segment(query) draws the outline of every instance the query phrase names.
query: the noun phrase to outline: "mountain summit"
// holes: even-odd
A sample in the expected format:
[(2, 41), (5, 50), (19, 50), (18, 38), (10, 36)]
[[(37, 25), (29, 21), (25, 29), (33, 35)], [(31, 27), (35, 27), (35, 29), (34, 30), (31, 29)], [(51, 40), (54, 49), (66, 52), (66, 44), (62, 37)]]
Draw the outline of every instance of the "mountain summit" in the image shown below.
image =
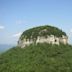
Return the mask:
[(24, 31), (20, 38), (18, 42), (18, 46), (22, 47), (20, 48), (25, 48), (23, 47), (27, 46), (31, 44), (33, 44), (36, 43), (34, 44), (41, 43), (46, 43), (51, 44), (55, 44), (59, 45), (60, 43), (65, 44), (69, 43), (68, 42), (68, 38), (66, 34), (66, 33), (59, 29), (55, 27), (46, 25), (47, 26), (41, 26), (29, 29), (29, 30)]

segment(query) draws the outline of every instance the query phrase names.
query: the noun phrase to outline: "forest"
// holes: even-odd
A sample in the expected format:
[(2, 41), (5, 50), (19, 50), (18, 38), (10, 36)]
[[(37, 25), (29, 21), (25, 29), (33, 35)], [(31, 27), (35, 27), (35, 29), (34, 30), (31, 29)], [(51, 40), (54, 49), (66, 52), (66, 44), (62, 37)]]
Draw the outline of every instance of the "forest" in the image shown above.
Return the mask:
[(34, 44), (36, 45), (33, 44), (29, 46), (28, 46), (25, 48), (14, 47), (9, 50), (6, 52), (2, 54), (0, 54), (0, 72), (72, 72), (72, 46), (70, 45), (66, 45), (60, 44), (59, 46), (57, 45), (53, 45), (44, 43), (42, 44), (36, 44), (38, 45)]

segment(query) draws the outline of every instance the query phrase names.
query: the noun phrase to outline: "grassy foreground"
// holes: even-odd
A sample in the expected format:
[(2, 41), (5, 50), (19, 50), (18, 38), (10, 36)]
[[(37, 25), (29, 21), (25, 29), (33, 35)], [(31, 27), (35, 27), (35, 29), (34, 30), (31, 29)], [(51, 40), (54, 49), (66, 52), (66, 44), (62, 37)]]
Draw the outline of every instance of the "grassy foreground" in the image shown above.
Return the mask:
[(68, 45), (63, 45), (61, 44), (60, 46), (54, 45), (50, 45), (45, 43), (43, 44), (31, 45), (23, 49), (22, 49), (18, 47), (13, 48), (6, 52), (0, 55), (0, 72), (72, 72), (72, 46)]

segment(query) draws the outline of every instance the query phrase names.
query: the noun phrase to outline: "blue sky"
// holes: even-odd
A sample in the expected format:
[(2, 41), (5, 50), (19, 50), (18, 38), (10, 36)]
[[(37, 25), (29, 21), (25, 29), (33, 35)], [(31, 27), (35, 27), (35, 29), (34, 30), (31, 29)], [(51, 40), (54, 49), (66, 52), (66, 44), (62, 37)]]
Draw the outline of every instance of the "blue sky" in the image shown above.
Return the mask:
[(0, 44), (16, 44), (21, 33), (27, 29), (37, 26), (44, 25), (50, 25), (55, 26), (61, 29), (66, 32), (69, 38), (69, 43), (71, 43), (72, 45), (72, 0), (0, 0)]

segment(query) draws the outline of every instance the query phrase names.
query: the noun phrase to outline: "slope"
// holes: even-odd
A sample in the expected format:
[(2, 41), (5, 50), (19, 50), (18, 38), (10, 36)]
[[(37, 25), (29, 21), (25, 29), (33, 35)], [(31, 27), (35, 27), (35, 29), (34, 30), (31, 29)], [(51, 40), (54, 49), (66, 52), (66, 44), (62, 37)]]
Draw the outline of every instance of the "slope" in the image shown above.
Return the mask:
[(23, 49), (17, 47), (13, 48), (6, 52), (0, 55), (0, 72), (72, 72), (72, 46), (68, 45), (63, 45), (61, 44), (60, 46), (54, 45), (52, 45), (44, 43), (44, 44), (31, 45)]

